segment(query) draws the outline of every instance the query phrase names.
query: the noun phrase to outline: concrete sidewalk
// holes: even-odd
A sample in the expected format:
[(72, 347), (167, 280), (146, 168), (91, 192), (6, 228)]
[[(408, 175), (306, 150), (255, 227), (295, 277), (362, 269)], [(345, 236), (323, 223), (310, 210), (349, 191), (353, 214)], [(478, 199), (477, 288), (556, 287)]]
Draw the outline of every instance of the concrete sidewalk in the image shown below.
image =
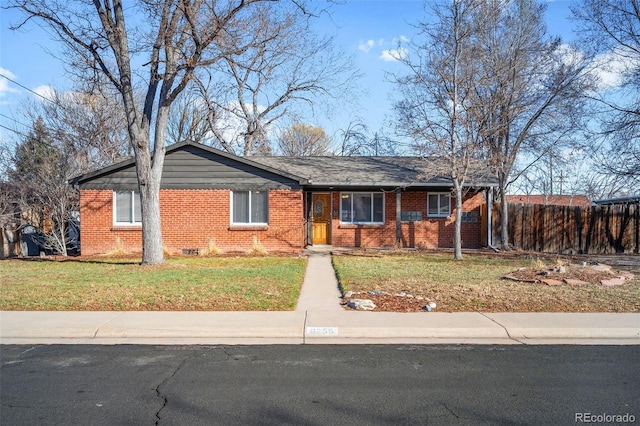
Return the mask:
[(566, 313), (444, 313), (440, 312), (408, 313), (346, 311), (339, 306), (340, 293), (329, 253), (311, 253), (296, 311), (278, 312), (40, 312), (6, 311), (0, 312), (0, 344), (266, 344), (336, 344), (387, 343), (414, 344), (426, 343), (513, 344), (640, 344), (640, 314), (636, 313)]
[(613, 314), (609, 313), (585, 314), (533, 313), (529, 314), (433, 313), (406, 313), (337, 311), (241, 312), (24, 312), (2, 311), (0, 315), (0, 344), (298, 344), (415, 343), (536, 344), (640, 344), (640, 314)]

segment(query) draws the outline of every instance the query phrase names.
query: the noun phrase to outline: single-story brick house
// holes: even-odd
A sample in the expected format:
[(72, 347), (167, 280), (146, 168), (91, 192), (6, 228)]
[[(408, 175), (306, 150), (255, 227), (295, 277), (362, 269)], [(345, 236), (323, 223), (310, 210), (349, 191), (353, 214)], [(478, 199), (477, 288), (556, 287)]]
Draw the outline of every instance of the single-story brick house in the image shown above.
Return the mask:
[[(452, 247), (455, 215), (450, 182), (442, 177), (427, 177), (428, 161), (417, 157), (240, 157), (203, 145), (185, 142), (167, 147), (160, 192), (163, 243), (169, 252), (180, 253), (197, 249), (201, 251), (213, 244), (222, 251), (246, 251), (258, 244), (267, 251), (298, 252), (308, 245), (332, 245), (338, 247)], [(130, 159), (73, 179), (72, 183), (80, 188), (81, 254), (89, 255), (108, 252), (117, 247), (140, 252), (142, 239), (139, 198), (134, 160)], [(496, 184), (489, 181), (473, 183), (463, 202), (462, 247), (476, 248), (487, 244), (490, 209), (486, 208), (486, 190)]]

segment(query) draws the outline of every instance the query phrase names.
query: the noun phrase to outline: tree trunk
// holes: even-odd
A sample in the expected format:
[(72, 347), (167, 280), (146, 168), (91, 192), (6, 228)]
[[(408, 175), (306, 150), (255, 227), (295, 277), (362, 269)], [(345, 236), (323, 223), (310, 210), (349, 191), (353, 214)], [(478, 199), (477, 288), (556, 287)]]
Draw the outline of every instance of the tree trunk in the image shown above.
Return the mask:
[(60, 245), (60, 251), (62, 256), (67, 257), (68, 255), (66, 244), (66, 238), (65, 225), (64, 220), (60, 220), (59, 224), (58, 225), (58, 230), (60, 237), (61, 244)]
[[(147, 265), (160, 264), (164, 262), (163, 240), (161, 229), (161, 222), (159, 194), (161, 179), (162, 165), (157, 162), (164, 163), (164, 149), (156, 149), (152, 158), (150, 151), (139, 146), (136, 152), (136, 168), (138, 176), (138, 183), (140, 195), (142, 222), (142, 264)], [(145, 146), (146, 141), (140, 144)]]
[(159, 182), (158, 185), (149, 184), (140, 187), (141, 204), (142, 212), (142, 264), (147, 265), (160, 264), (164, 262), (163, 240), (162, 238), (160, 212), (159, 193)]
[(454, 260), (462, 260), (463, 256), (462, 255), (461, 227), (462, 219), (462, 184), (459, 182), (454, 182), (455, 195), (456, 201), (456, 213), (454, 229)]

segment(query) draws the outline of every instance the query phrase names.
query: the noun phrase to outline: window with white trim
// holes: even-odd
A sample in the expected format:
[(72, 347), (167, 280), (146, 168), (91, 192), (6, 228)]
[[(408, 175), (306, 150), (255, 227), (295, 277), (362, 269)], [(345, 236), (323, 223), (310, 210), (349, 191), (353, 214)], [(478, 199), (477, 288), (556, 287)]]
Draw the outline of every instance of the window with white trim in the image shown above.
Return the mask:
[(365, 224), (384, 224), (384, 194), (376, 192), (368, 193), (350, 192), (352, 193), (341, 192), (340, 213), (340, 219), (342, 223)]
[(450, 193), (429, 193), (428, 196), (427, 209), (427, 213), (429, 217), (449, 217), (451, 213), (451, 198)]
[(141, 224), (141, 204), (139, 191), (116, 191), (114, 194), (114, 223), (117, 225), (137, 225)]
[(268, 224), (268, 191), (232, 191), (232, 224), (255, 224), (264, 225)]

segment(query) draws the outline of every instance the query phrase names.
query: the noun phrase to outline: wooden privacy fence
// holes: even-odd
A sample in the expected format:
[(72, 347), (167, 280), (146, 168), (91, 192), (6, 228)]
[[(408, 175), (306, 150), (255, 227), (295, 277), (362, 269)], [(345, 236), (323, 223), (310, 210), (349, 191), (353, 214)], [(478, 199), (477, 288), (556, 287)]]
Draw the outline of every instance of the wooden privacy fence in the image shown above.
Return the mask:
[[(636, 204), (585, 207), (508, 204), (508, 221), (509, 241), (512, 246), (523, 250), (569, 254), (640, 253), (640, 206)], [(501, 209), (499, 204), (495, 204), (492, 213), (492, 227), (493, 245), (497, 246), (501, 243), (500, 232), (501, 226), (500, 219)]]

